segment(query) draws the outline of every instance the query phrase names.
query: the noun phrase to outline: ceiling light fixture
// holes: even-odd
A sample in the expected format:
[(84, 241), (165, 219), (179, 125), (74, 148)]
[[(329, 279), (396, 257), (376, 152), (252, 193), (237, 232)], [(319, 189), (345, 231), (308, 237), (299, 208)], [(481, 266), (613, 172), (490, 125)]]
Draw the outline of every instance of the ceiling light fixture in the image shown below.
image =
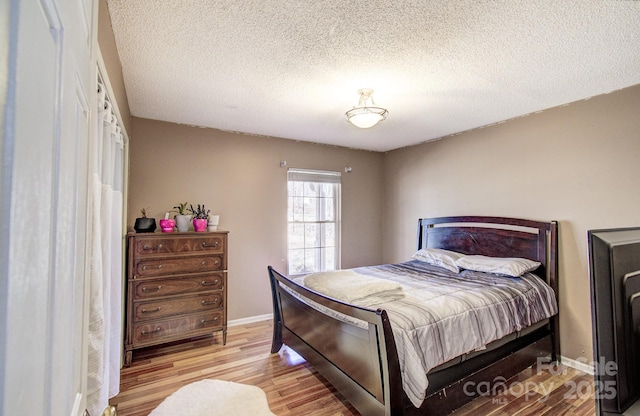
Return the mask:
[(358, 106), (350, 110), (345, 113), (346, 119), (355, 126), (361, 128), (369, 128), (374, 126), (381, 121), (385, 120), (388, 114), (388, 110), (380, 107), (375, 106), (372, 95), (373, 91), (372, 89), (365, 88), (357, 91), (360, 95)]

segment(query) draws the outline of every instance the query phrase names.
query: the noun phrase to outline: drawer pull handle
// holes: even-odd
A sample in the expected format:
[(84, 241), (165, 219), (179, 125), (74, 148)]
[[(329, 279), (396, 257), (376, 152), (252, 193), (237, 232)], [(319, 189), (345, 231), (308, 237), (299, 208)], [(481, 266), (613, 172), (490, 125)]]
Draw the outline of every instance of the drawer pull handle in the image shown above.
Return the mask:
[(203, 299), (201, 302), (202, 305), (208, 305), (217, 304), (219, 300), (220, 299), (216, 298), (215, 299), (211, 301), (207, 301)]
[(159, 306), (155, 308), (157, 309), (152, 310), (148, 310), (144, 308), (140, 311), (143, 313), (153, 313), (158, 312), (162, 309)]
[(161, 285), (156, 286), (158, 287), (154, 287), (148, 288), (146, 287), (142, 287), (142, 292), (155, 292), (161, 290)]
[(206, 261), (202, 261), (201, 264), (202, 266), (206, 266)]
[(159, 246), (153, 247), (152, 247), (146, 244), (144, 244), (142, 248), (144, 249), (142, 250), (158, 250), (162, 248), (164, 246), (161, 244), (157, 245)]
[(218, 246), (219, 245), (219, 241), (216, 241), (212, 244), (207, 244), (206, 241), (203, 241), (201, 244), (202, 247), (212, 247), (214, 248)]
[[(160, 264), (156, 266), (154, 267), (159, 270), (162, 269), (162, 264)], [(142, 270), (147, 270), (148, 266), (144, 265), (142, 268)]]
[(218, 321), (218, 317), (216, 317), (211, 320), (207, 320), (203, 319), (201, 320), (201, 324), (204, 325), (211, 322), (215, 322), (214, 323)]
[(147, 331), (143, 330), (141, 332), (142, 335), (146, 335), (153, 334), (160, 332), (162, 330), (161, 327), (157, 327), (157, 328), (151, 331)]
[(219, 265), (220, 263), (219, 259), (218, 261), (217, 259), (215, 262), (214, 260), (214, 265)]
[(217, 279), (212, 282), (208, 282), (203, 280), (201, 283), (202, 287), (203, 286), (217, 285), (219, 281), (218, 279)]

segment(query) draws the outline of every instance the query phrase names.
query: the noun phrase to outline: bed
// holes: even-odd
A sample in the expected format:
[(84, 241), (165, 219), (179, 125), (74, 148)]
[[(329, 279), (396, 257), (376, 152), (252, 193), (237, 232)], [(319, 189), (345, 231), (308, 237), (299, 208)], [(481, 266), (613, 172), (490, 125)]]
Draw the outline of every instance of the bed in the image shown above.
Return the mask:
[[(554, 297), (556, 310), (523, 328), (521, 322), (516, 330), (489, 342), (480, 341), (481, 348), (473, 348), (432, 366), (427, 365), (425, 390), (417, 393), (408, 381), (407, 371), (411, 369), (416, 376), (414, 361), (407, 361), (408, 351), (396, 304), (416, 299), (405, 282), (401, 284), (401, 295), (391, 287), (385, 287), (394, 299), (386, 298), (363, 304), (360, 299), (328, 295), (324, 292), (309, 288), (310, 278), (289, 278), (269, 266), (274, 312), (274, 327), (271, 353), (277, 353), (284, 344), (296, 351), (323, 376), (363, 415), (430, 415), (447, 414), (482, 393), (481, 389), (472, 388), (482, 382), (508, 379), (542, 359), (555, 361), (559, 353), (557, 301), (557, 223), (499, 217), (459, 216), (418, 220), (417, 250), (426, 249), (446, 250), (470, 256), (488, 256), (492, 258), (523, 258), (539, 263), (531, 279), (545, 282)], [(403, 270), (422, 274), (424, 268), (435, 268), (432, 264), (424, 266), (414, 258), (402, 263), (335, 272), (330, 277), (337, 281), (351, 273), (360, 276), (364, 273), (381, 276)], [(421, 340), (413, 347), (429, 351), (435, 345), (444, 343)], [(430, 359), (418, 357), (423, 363)]]

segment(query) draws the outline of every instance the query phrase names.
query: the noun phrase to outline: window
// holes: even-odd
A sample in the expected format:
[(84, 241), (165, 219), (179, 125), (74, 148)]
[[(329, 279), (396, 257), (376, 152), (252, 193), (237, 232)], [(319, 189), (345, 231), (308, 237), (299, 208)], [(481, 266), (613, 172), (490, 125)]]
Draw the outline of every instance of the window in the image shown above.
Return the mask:
[(340, 235), (340, 185), (341, 177), (339, 172), (314, 171), (310, 170), (288, 169), (288, 274), (293, 275), (338, 269), (340, 265), (340, 249), (339, 245)]

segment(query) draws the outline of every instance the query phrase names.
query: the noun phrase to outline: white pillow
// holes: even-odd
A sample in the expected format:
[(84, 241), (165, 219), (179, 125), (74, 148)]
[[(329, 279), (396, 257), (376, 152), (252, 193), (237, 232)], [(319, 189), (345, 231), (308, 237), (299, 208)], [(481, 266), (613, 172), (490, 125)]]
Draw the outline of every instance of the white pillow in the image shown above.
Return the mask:
[(518, 277), (523, 275), (524, 273), (533, 271), (539, 267), (541, 263), (523, 258), (505, 258), (491, 257), (479, 255), (471, 255), (462, 257), (456, 260), (456, 265), (460, 268), (477, 271), (505, 275), (513, 277)]
[(459, 268), (456, 264), (456, 261), (464, 256), (464, 254), (452, 251), (442, 249), (427, 248), (418, 250), (412, 257), (412, 258), (426, 263), (444, 268), (455, 273), (459, 273)]

